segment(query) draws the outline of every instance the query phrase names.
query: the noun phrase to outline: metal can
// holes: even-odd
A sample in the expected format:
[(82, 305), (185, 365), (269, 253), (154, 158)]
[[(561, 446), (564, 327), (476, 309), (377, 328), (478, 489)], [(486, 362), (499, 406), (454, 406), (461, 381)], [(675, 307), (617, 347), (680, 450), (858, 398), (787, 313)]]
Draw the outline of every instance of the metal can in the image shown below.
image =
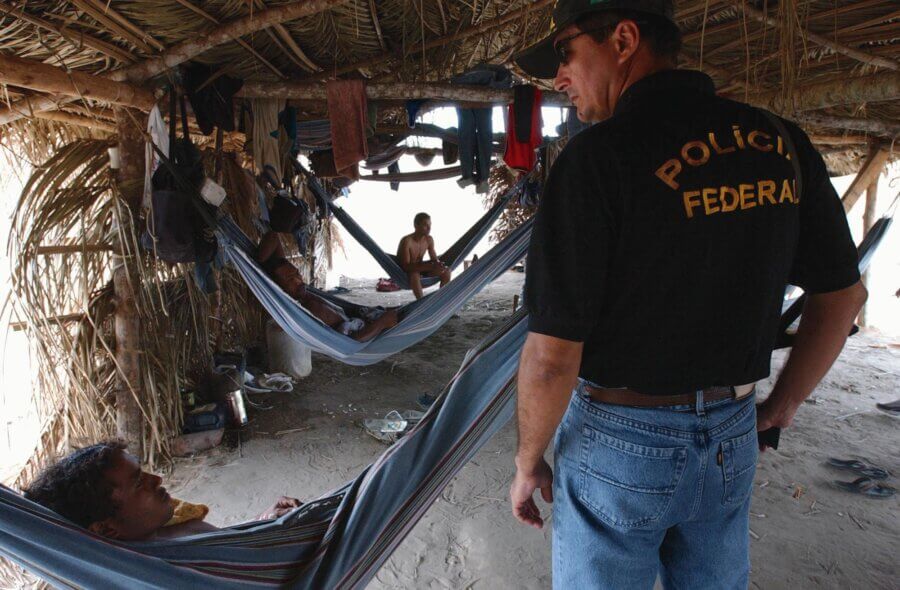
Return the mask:
[(226, 398), (231, 420), (232, 426), (238, 428), (248, 423), (248, 418), (242, 390), (238, 389), (227, 393)]

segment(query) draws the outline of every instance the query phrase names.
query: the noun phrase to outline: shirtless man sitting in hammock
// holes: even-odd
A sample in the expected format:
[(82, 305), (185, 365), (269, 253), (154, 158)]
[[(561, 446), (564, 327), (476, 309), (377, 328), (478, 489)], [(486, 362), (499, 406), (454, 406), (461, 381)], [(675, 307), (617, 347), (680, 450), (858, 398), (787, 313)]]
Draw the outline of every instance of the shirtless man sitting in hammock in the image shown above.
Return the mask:
[(263, 236), (258, 249), (257, 260), (270, 277), (289, 295), (295, 299), (314, 316), (333, 329), (360, 341), (367, 341), (383, 331), (396, 325), (398, 321), (398, 315), (396, 309), (388, 309), (378, 315), (374, 313), (368, 317), (358, 318), (351, 318), (339, 307), (308, 291), (296, 267), (287, 260), (277, 233), (270, 231)]
[[(203, 520), (208, 512), (208, 507), (172, 499), (161, 483), (160, 477), (142, 470), (137, 459), (125, 451), (125, 444), (117, 441), (107, 441), (77, 450), (43, 471), (24, 491), (25, 497), (52, 510), (61, 516), (103, 537), (125, 541), (146, 541), (186, 536), (219, 529)], [(277, 518), (300, 506), (301, 502), (295, 498), (281, 497), (256, 519), (265, 520)]]
[[(417, 300), (423, 297), (423, 289), (421, 280), (423, 276), (435, 276), (440, 277), (440, 287), (446, 285), (451, 279), (451, 270), (441, 262), (435, 252), (434, 241), (430, 235), (431, 227), (431, 217), (426, 213), (418, 213), (414, 218), (414, 233), (407, 235), (402, 238), (398, 247), (397, 258), (401, 267), (407, 274), (410, 286)], [(424, 256), (427, 251), (431, 260), (424, 263)]]

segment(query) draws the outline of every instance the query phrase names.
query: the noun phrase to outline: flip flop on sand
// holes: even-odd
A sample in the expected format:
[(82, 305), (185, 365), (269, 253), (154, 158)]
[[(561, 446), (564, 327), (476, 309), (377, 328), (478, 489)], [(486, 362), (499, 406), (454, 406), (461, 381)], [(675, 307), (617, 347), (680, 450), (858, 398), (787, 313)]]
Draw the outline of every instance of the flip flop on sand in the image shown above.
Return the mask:
[(885, 498), (892, 497), (896, 492), (896, 488), (878, 483), (874, 480), (866, 477), (860, 477), (852, 482), (836, 481), (832, 482), (839, 488), (852, 493), (856, 493), (876, 498)]
[(825, 463), (831, 467), (838, 469), (851, 471), (859, 475), (875, 480), (883, 480), (888, 478), (891, 474), (886, 470), (876, 466), (872, 466), (858, 460), (830, 458)]
[(885, 414), (894, 417), (900, 417), (900, 399), (887, 403), (877, 403), (876, 408)]

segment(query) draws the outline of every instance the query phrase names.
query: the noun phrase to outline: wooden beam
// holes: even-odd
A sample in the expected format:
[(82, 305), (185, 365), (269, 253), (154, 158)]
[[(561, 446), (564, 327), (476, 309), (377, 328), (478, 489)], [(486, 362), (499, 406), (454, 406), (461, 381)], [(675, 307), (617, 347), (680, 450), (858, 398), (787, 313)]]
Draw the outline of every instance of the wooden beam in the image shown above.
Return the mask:
[[(415, 83), (374, 83), (366, 85), (366, 94), (369, 100), (396, 100), (423, 99), (489, 104), (509, 104), (513, 102), (514, 93), (512, 89), (496, 89), (480, 86), (469, 86), (440, 83), (419, 84)], [(326, 85), (315, 82), (257, 82), (247, 81), (237, 95), (246, 98), (282, 98), (290, 100), (326, 100)], [(571, 106), (567, 94), (555, 92), (544, 92), (542, 103), (546, 106)]]
[[(242, 39), (236, 39), (236, 42), (257, 60), (280, 78), (286, 77), (278, 68), (254, 49), (247, 42)], [(206, 20), (214, 24), (219, 25), (220, 21), (212, 15), (188, 0), (175, 0), (181, 5), (191, 10)]]
[(60, 68), (32, 60), (23, 59), (9, 55), (0, 55), (0, 82), (23, 87), (38, 91), (81, 98), (93, 99), (148, 110), (155, 104), (155, 98), (152, 92), (144, 88), (121, 82), (112, 81), (104, 77), (89, 74), (75, 70), (66, 71)]
[(114, 73), (114, 79), (126, 79), (134, 81), (143, 81), (158, 75), (215, 47), (277, 24), (306, 17), (323, 12), (346, 2), (348, 0), (305, 0), (281, 5), (228, 22), (204, 34), (199, 35), (170, 47), (162, 54)]
[(439, 180), (443, 179), (452, 178), (461, 175), (461, 166), (453, 166), (444, 168), (412, 172), (388, 174), (375, 174), (360, 176), (360, 180), (388, 182), (413, 182)]
[(164, 46), (128, 21), (109, 6), (98, 5), (94, 0), (69, 0), (69, 2), (87, 14), (103, 26), (110, 32), (128, 41), (137, 47), (149, 53), (163, 50)]
[[(804, 37), (815, 44), (825, 47), (863, 63), (896, 71), (900, 71), (900, 63), (892, 59), (873, 55), (861, 50), (838, 43), (821, 35), (808, 31), (801, 31)], [(743, 0), (731, 0), (736, 4), (740, 6), (750, 18), (776, 29), (782, 27), (780, 22), (748, 4)]]
[(887, 138), (900, 137), (900, 124), (894, 122), (860, 118), (831, 116), (814, 113), (798, 113), (793, 117), (796, 122), (808, 125), (846, 130), (860, 131)]
[(131, 63), (136, 60), (130, 53), (112, 44), (79, 31), (68, 30), (36, 16), (24, 12), (21, 8), (11, 6), (8, 2), (0, 1), (0, 10), (34, 26), (51, 32), (67, 40), (76, 47), (84, 46), (89, 47), (107, 56), (124, 63)]
[(38, 255), (78, 254), (89, 252), (110, 252), (114, 250), (112, 244), (61, 244), (59, 245), (48, 245), (38, 246), (34, 252)]
[[(792, 95), (793, 107), (798, 111), (808, 111), (841, 105), (900, 100), (900, 72), (882, 72), (866, 76), (851, 78), (845, 77), (817, 83), (800, 86)], [(749, 95), (748, 101), (752, 104), (780, 112), (785, 111), (780, 90)]]
[(54, 121), (61, 123), (83, 127), (90, 129), (114, 134), (117, 133), (117, 127), (112, 123), (102, 120), (61, 111), (43, 111), (34, 114), (36, 118)]
[[(533, 0), (522, 7), (505, 13), (497, 17), (485, 21), (478, 25), (471, 26), (453, 34), (441, 36), (423, 43), (417, 43), (406, 48), (405, 55), (413, 54), (444, 45), (476, 35), (481, 35), (491, 30), (505, 25), (528, 13), (551, 5), (556, 0)], [(305, 80), (321, 80), (339, 76), (363, 68), (375, 66), (401, 57), (403, 56), (395, 52), (388, 51), (381, 54), (330, 70)]]
[[(204, 34), (196, 36), (172, 46), (160, 55), (110, 73), (106, 78), (116, 81), (143, 82), (183, 63), (217, 46), (237, 39), (275, 24), (317, 14), (341, 4), (348, 0), (305, 0), (268, 9), (224, 24)], [(40, 99), (32, 99), (28, 105), (17, 103), (6, 109), (0, 110), (0, 125), (12, 122), (37, 112), (58, 108), (59, 97), (45, 97)]]
[[(84, 320), (87, 316), (83, 313), (74, 313), (72, 314), (66, 314), (45, 318), (38, 320), (39, 323), (55, 324), (59, 326), (69, 323)], [(10, 322), (9, 327), (14, 331), (23, 331), (29, 326), (29, 322)]]
[[(387, 52), (387, 47), (384, 40), (377, 12), (377, 8), (375, 0), (369, 0), (369, 7), (374, 29), (380, 44), (382, 50)], [(439, 2), (438, 7), (443, 20), (443, 9)], [(444, 21), (444, 28), (446, 33), (446, 21)]]
[(814, 144), (826, 144), (832, 146), (856, 146), (868, 144), (871, 139), (863, 135), (834, 135), (812, 134), (808, 136)]
[(886, 165), (890, 154), (889, 150), (883, 146), (876, 146), (869, 153), (866, 160), (858, 173), (842, 197), (842, 201), (845, 212), (849, 213), (865, 190), (874, 182), (876, 182)]
[[(284, 46), (284, 51), (292, 61), (301, 67), (310, 71), (317, 72), (321, 70), (306, 54), (293, 38), (289, 31), (281, 24), (279, 23), (272, 26), (271, 29)], [(255, 0), (256, 5), (262, 9), (268, 8), (263, 0)]]

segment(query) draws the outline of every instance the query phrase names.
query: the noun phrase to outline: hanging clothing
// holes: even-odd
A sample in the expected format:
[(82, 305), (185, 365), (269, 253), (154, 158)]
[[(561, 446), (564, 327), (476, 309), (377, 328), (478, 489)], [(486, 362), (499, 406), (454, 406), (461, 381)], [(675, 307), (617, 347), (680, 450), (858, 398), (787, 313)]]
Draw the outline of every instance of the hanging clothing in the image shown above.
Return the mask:
[(274, 169), (277, 180), (281, 181), (283, 177), (283, 168), (282, 157), (279, 145), (279, 139), (272, 136), (273, 131), (277, 134), (279, 127), (279, 113), (284, 110), (285, 99), (256, 99), (251, 101), (253, 116), (252, 145), (254, 162), (258, 173), (262, 172), (265, 166), (269, 165)]
[(408, 127), (413, 128), (415, 127), (418, 113), (421, 108), (428, 100), (426, 99), (411, 99), (406, 101), (405, 107), (407, 114)]
[(327, 82), (327, 106), (330, 122), (335, 166), (338, 173), (354, 180), (359, 178), (358, 163), (368, 157), (367, 135), (368, 121), (368, 108), (364, 82), (360, 80), (339, 80)]
[[(401, 172), (398, 161), (395, 161), (388, 166), (388, 174), (398, 174)], [(392, 181), (390, 184), (390, 189), (395, 192), (399, 191), (400, 182), (396, 181)]]
[(184, 69), (184, 86), (200, 129), (204, 135), (208, 135), (217, 127), (225, 131), (235, 131), (233, 102), (234, 95), (243, 87), (243, 80), (224, 75), (219, 76), (204, 86), (207, 81), (213, 75), (213, 71), (210, 67), (199, 64), (194, 64)]
[(442, 148), (441, 146), (443, 162), (446, 165), (451, 165), (457, 162), (459, 158), (459, 148), (458, 144), (453, 143), (445, 139), (446, 140), (442, 140)]
[(506, 150), (504, 156), (504, 162), (512, 169), (526, 172), (531, 170), (534, 166), (536, 161), (536, 151), (542, 142), (541, 93), (540, 89), (527, 85), (520, 85), (515, 88), (514, 102), (509, 106), (508, 113)]
[(457, 109), (459, 121), (458, 127), (459, 149), (459, 155), (462, 174), (458, 182), (462, 187), (487, 181), (489, 177), (492, 148), (493, 133), (491, 108), (482, 108), (478, 109)]
[(166, 158), (170, 158), (170, 148), (168, 131), (158, 106), (154, 105), (150, 112), (147, 127), (147, 132), (152, 142), (145, 144), (145, 168), (144, 189), (142, 203), (142, 208), (149, 208), (151, 204), (153, 174), (159, 166), (160, 160), (153, 148), (153, 144), (161, 151)]

